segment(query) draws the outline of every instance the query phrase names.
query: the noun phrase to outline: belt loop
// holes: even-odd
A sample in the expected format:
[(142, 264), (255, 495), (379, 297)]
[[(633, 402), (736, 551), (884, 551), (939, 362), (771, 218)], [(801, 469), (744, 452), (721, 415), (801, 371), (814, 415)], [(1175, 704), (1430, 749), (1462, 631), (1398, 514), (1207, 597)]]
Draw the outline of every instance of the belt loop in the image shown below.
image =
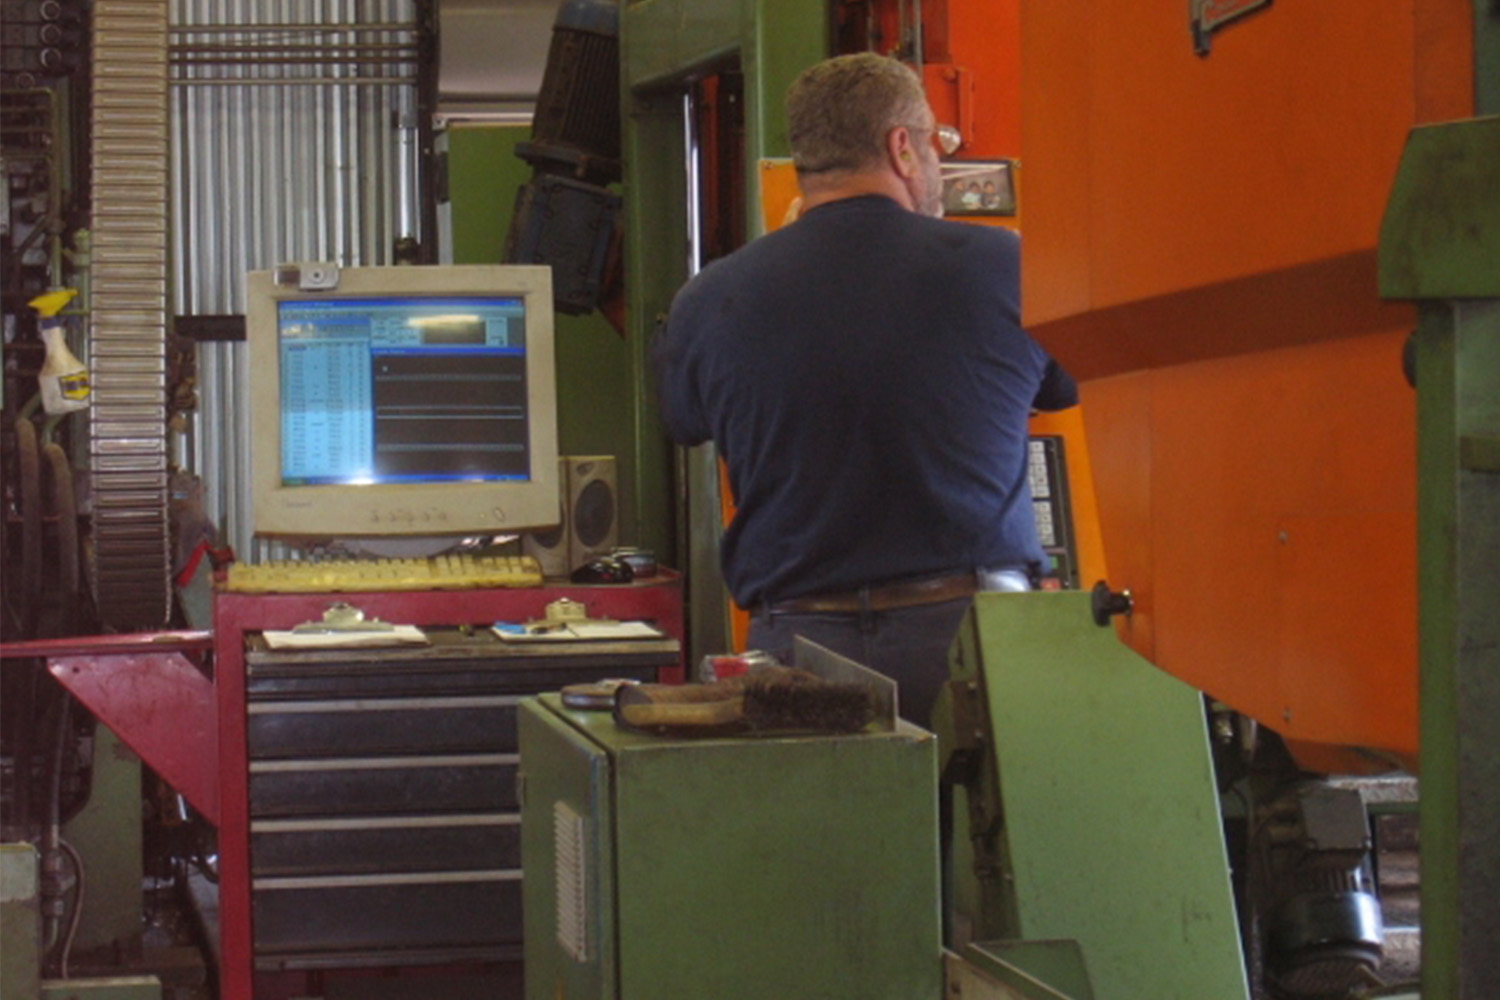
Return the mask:
[(859, 602), (859, 627), (861, 632), (867, 634), (875, 631), (875, 612), (871, 605), (871, 587), (867, 585), (859, 588), (858, 592)]

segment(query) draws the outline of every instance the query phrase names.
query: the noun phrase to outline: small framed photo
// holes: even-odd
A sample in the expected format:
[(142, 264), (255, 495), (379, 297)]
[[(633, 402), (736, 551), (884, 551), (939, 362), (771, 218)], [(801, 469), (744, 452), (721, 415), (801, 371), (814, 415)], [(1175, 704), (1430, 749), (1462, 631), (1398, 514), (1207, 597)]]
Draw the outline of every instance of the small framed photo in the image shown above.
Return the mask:
[(949, 216), (1014, 216), (1016, 212), (1014, 177), (1015, 162), (1011, 160), (945, 162), (942, 165), (943, 202), (945, 214)]

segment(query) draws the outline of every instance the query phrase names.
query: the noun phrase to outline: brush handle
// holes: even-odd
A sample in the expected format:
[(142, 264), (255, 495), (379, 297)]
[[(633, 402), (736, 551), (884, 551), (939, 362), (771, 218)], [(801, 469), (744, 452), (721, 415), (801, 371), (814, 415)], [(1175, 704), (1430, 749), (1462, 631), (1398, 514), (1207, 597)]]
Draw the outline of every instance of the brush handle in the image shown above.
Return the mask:
[(632, 728), (671, 729), (686, 731), (727, 726), (741, 722), (744, 716), (743, 698), (736, 697), (718, 701), (663, 703), (642, 702), (630, 703), (618, 702), (616, 708), (617, 719)]

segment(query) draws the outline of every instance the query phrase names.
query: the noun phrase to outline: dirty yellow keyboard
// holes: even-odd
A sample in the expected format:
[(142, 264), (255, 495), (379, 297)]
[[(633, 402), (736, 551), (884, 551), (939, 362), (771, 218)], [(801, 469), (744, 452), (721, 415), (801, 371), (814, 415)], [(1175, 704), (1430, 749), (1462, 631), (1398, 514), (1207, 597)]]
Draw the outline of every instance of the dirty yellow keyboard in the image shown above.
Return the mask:
[(249, 592), (389, 591), (400, 590), (466, 589), (488, 587), (539, 587), (543, 581), (539, 562), (532, 556), (493, 556), (449, 555), (423, 559), (371, 559), (315, 561), (275, 561), (258, 564), (233, 563), (228, 569), (225, 588), (232, 591)]

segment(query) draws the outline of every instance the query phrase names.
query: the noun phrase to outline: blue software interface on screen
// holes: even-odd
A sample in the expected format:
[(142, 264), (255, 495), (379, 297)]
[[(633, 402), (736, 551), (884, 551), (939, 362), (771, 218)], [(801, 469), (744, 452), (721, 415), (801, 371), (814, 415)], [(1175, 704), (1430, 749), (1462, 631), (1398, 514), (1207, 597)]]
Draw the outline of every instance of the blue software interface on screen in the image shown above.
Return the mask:
[(278, 303), (282, 483), (289, 486), (364, 483), (403, 483), (529, 479), (525, 309), (523, 298), (456, 296), (294, 300)]

